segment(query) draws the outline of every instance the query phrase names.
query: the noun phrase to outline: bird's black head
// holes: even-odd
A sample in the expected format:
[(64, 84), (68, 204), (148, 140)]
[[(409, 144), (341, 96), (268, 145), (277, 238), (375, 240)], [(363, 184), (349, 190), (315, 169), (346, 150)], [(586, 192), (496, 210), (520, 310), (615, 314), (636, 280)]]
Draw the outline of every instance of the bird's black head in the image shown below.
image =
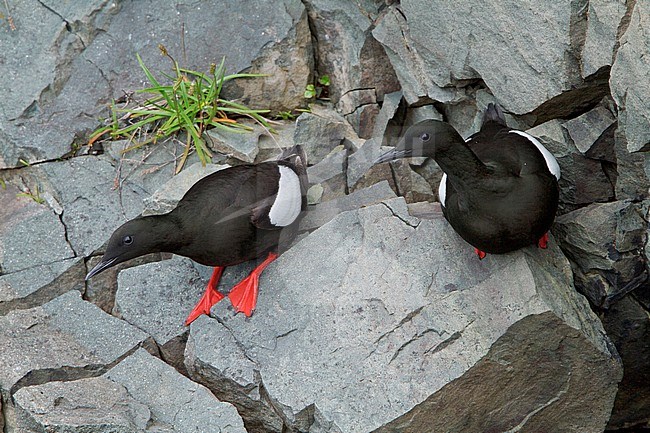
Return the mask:
[(410, 127), (394, 149), (383, 154), (375, 161), (375, 164), (390, 161), (401, 158), (418, 157), (428, 157), (435, 158), (436, 153), (458, 143), (463, 143), (464, 141), (458, 132), (448, 123), (436, 120), (425, 120)]
[(140, 217), (127, 222), (121, 226), (114, 232), (109, 240), (104, 254), (101, 261), (90, 270), (85, 279), (87, 280), (92, 277), (107, 269), (125, 261), (150, 253), (160, 251), (159, 245), (159, 238), (156, 232), (157, 223), (150, 217)]

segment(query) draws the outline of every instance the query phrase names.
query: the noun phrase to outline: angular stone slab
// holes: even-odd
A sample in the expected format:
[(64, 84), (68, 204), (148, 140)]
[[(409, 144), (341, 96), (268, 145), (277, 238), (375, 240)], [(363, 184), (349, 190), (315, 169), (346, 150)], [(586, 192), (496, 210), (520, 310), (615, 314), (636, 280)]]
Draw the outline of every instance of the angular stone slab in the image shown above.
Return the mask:
[(140, 349), (107, 372), (105, 377), (125, 387), (131, 397), (149, 408), (153, 422), (165, 426), (173, 431), (182, 432), (198, 431), (230, 433), (246, 433), (243, 423), (236, 410), (231, 404), (219, 401), (208, 389), (184, 377), (170, 366), (159, 359), (154, 357), (144, 350)]
[(117, 174), (116, 169), (105, 157), (83, 156), (64, 161), (44, 164), (38, 166), (40, 173), (48, 183), (46, 190), (51, 191), (54, 197), (63, 209), (62, 219), (67, 229), (68, 240), (78, 255), (87, 256), (102, 246), (108, 239), (110, 235), (118, 226), (141, 213), (143, 209), (142, 199), (150, 195), (141, 186), (126, 180), (118, 188), (115, 181)]
[(201, 279), (191, 260), (176, 255), (171, 259), (130, 268), (121, 271), (118, 276), (118, 289), (116, 295), (114, 313), (128, 322), (151, 335), (159, 345), (163, 346), (173, 339), (183, 334), (188, 329), (184, 325), (185, 320), (205, 289), (206, 282)]
[[(557, 362), (537, 364), (538, 374), (531, 375), (529, 364), (511, 363), (512, 371), (499, 362), (490, 363), (476, 386), (493, 397), (475, 411), (487, 413), (491, 401), (509, 402), (499, 412), (510, 426), (549, 425), (555, 413), (570, 413), (581, 425), (567, 426), (567, 432), (602, 431), (610, 413), (622, 368), (610, 350), (601, 325), (584, 298), (573, 290), (569, 265), (553, 239), (547, 251), (532, 247), (505, 255), (490, 255), (484, 261), (477, 260), (471, 247), (458, 237), (443, 218), (420, 220), (407, 214), (405, 201), (399, 198), (361, 209), (345, 212), (306, 237), (269, 266), (262, 278), (257, 310), (252, 318), (218, 313), (220, 327), (208, 318), (192, 325), (185, 363), (193, 379), (208, 383), (216, 378), (233, 385), (232, 395), (263, 386), (264, 396), (248, 395), (251, 402), (264, 402), (280, 410), (288, 425), (307, 431), (317, 412), (343, 432), (370, 432), (402, 417), (417, 425), (426, 421), (418, 407), (456, 379), (473, 382), (472, 367), (481, 369), (481, 360), (494, 349), (504, 361), (518, 358), (545, 359), (544, 353), (552, 353)], [(503, 385), (513, 375), (545, 393), (513, 393)], [(451, 413), (466, 411), (466, 402), (449, 393), (443, 401)], [(564, 349), (557, 344), (565, 339), (571, 340), (570, 363), (562, 364)], [(515, 341), (537, 340), (525, 344), (508, 344), (506, 352), (499, 350), (499, 338)], [(590, 375), (585, 375), (585, 364), (598, 369), (601, 380), (596, 383)], [(576, 406), (568, 396), (580, 393), (590, 397)], [(237, 368), (220, 357), (249, 359)], [(552, 324), (554, 332), (537, 332)], [(553, 404), (554, 412), (539, 409)], [(562, 374), (556, 374), (558, 364), (564, 365)], [(551, 352), (530, 350), (531, 345)], [(221, 345), (234, 337), (233, 344)], [(250, 371), (259, 371), (258, 379)]]
[(39, 307), (26, 310), (15, 310), (0, 319), (1, 336), (3, 349), (0, 353), (0, 365), (11, 365), (13, 368), (0, 370), (0, 386), (5, 393), (14, 388), (20, 380), (22, 386), (45, 381), (72, 374), (76, 368), (80, 375), (92, 372), (117, 360), (131, 350), (145, 341), (148, 337), (143, 332), (116, 318), (108, 315), (94, 305), (82, 300), (79, 292), (71, 291)]
[(386, 181), (382, 181), (367, 188), (356, 191), (348, 195), (313, 206), (306, 214), (300, 223), (300, 231), (312, 230), (323, 225), (335, 217), (341, 212), (375, 204), (383, 200), (394, 198), (395, 194)]
[(185, 169), (161, 186), (150, 196), (144, 199), (145, 209), (143, 215), (160, 214), (166, 213), (174, 209), (177, 203), (192, 186), (202, 178), (215, 172), (230, 167), (226, 165), (207, 164), (205, 167), (199, 162), (185, 168)]
[(0, 188), (0, 201), (2, 205), (0, 209), (0, 273), (7, 274), (42, 266), (48, 266), (52, 263), (59, 262), (74, 258), (75, 254), (66, 240), (66, 229), (59, 218), (46, 204), (38, 204), (30, 198), (16, 196), (22, 191), (12, 184), (6, 183), (6, 188)]
[(647, 35), (650, 27), (650, 3), (642, 1), (635, 3), (627, 29), (620, 39), (620, 47), (617, 52), (611, 71), (610, 84), (612, 95), (619, 109), (618, 119), (620, 128), (624, 133), (627, 143), (627, 151), (632, 152), (650, 149), (650, 113), (647, 102), (650, 98), (650, 59), (648, 55), (650, 51), (650, 41)]
[(73, 432), (90, 431), (94, 433), (128, 433), (147, 430), (147, 423), (151, 417), (148, 407), (131, 397), (123, 386), (103, 377), (97, 377), (68, 382), (51, 382), (40, 385), (22, 388), (14, 394), (14, 401), (21, 418), (17, 423), (25, 425), (37, 425), (40, 431), (69, 431)]

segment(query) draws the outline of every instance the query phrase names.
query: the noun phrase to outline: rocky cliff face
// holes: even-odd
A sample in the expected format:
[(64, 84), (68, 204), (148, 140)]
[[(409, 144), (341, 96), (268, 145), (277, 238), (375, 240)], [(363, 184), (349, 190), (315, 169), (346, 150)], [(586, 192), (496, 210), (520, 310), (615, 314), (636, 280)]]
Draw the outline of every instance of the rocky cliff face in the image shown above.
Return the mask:
[[(532, 431), (585, 432), (650, 427), (650, 291), (648, 253), (650, 194), (650, 3), (638, 0), (578, 0), (555, 2), (348, 1), (300, 0), (197, 2), (61, 2), (8, 0), (0, 25), (0, 203), (0, 425), (8, 433), (57, 431), (76, 432), (439, 432)], [(263, 273), (257, 310), (251, 319), (236, 314), (225, 300), (186, 329), (182, 322), (206, 284), (211, 270), (180, 257), (148, 256), (117, 267), (86, 283), (83, 275), (97, 260), (112, 229), (140, 213), (167, 212), (198, 178), (230, 165), (267, 160), (295, 143), (304, 145), (309, 156), (310, 204), (298, 241)], [(372, 162), (407, 126), (426, 118), (445, 119), (466, 137), (478, 129), (484, 108), (493, 101), (505, 108), (508, 124), (538, 137), (556, 155), (562, 170), (560, 209), (548, 250), (528, 249), (479, 261), (445, 221), (436, 202), (441, 171), (434, 162), (420, 158), (372, 167)], [(225, 55), (227, 70), (265, 73), (267, 77), (235, 82), (225, 93), (247, 104), (279, 112), (306, 106), (304, 87), (327, 74), (329, 101), (319, 101), (297, 119), (280, 121), (272, 138), (261, 128), (246, 136), (210, 133), (215, 163), (202, 168), (194, 155), (181, 175), (171, 176), (184, 146), (172, 140), (122, 155), (128, 143), (108, 142), (90, 152), (83, 144), (110, 102), (145, 86), (134, 54), (139, 53), (153, 71), (169, 71), (169, 61), (157, 53), (160, 42), (187, 67), (202, 70)], [(226, 269), (219, 289), (226, 292), (254, 266), (246, 264)]]

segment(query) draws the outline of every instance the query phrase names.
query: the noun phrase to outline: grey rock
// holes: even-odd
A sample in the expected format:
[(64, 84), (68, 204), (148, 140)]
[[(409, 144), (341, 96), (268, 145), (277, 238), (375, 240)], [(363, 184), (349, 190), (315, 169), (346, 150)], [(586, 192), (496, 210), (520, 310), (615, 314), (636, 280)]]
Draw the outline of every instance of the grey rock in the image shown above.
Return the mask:
[(375, 160), (381, 155), (381, 138), (378, 139), (374, 138), (368, 140), (355, 152), (348, 157), (347, 178), (348, 187), (353, 189), (356, 184), (373, 166)]
[(207, 131), (205, 135), (207, 138), (206, 142), (208, 143), (211, 149), (233, 157), (246, 163), (251, 163), (255, 161), (258, 151), (258, 147), (259, 136), (264, 133), (263, 129), (258, 125), (251, 121), (242, 121), (240, 122), (252, 128), (252, 131), (231, 132), (215, 128)]
[[(178, 161), (184, 150), (185, 146), (177, 140), (170, 139), (158, 141), (154, 144), (145, 145), (136, 149), (124, 152), (135, 144), (127, 140), (119, 140), (103, 143), (104, 153), (110, 156), (114, 160), (112, 164), (118, 167), (116, 175), (120, 182), (128, 181), (140, 186), (150, 194), (157, 190), (160, 186), (174, 176)], [(185, 162), (185, 169), (200, 160), (195, 153), (191, 153)]]
[[(212, 390), (221, 400), (230, 402), (237, 407), (239, 413), (245, 421), (248, 430), (253, 433), (262, 432), (282, 432), (285, 424), (280, 414), (273, 409), (272, 402), (263, 397), (264, 392), (259, 381), (258, 365), (250, 358), (228, 328), (215, 321), (203, 316), (197, 319), (191, 326), (185, 356), (185, 363), (191, 378)], [(215, 308), (219, 316), (223, 316), (224, 308), (220, 303)], [(225, 350), (215, 350), (215, 343)]]
[[(413, 47), (413, 40), (407, 19), (394, 5), (387, 12), (380, 20), (372, 31), (374, 38), (383, 45), (387, 56), (401, 85), (404, 96), (408, 104), (412, 105), (416, 103), (433, 100), (443, 102), (450, 102), (459, 98), (456, 92), (451, 89), (445, 89), (436, 83), (427, 64)], [(430, 4), (426, 6), (432, 10), (439, 10), (440, 8)]]
[[(51, 286), (51, 283), (64, 273), (74, 266), (81, 264), (81, 259), (70, 258), (32, 267), (16, 272), (0, 275), (0, 315), (5, 314), (11, 309), (17, 308), (19, 306), (24, 307), (29, 304), (40, 305), (39, 301), (33, 298), (50, 296), (54, 297), (63, 293), (55, 293), (58, 291), (50, 289), (47, 294), (41, 293), (46, 286)], [(62, 290), (68, 291), (70, 287), (66, 287)]]
[(171, 359), (178, 354), (167, 353), (164, 349), (165, 345), (174, 339), (179, 337), (188, 330), (184, 325), (185, 319), (201, 296), (205, 287), (205, 282), (200, 278), (190, 259), (176, 256), (169, 260), (160, 261), (126, 269), (118, 274), (118, 288), (115, 299), (114, 314), (149, 334), (161, 348), (165, 359)]
[[(249, 107), (260, 109), (269, 109), (276, 112), (298, 108), (304, 104), (304, 91), (306, 86), (312, 82), (314, 65), (313, 48), (306, 9), (299, 0), (282, 0), (272, 4), (260, 2), (247, 5), (243, 9), (255, 8), (254, 12), (243, 10), (243, 14), (253, 12), (256, 20), (265, 19), (265, 23), (252, 23), (250, 28), (264, 29), (260, 35), (272, 38), (271, 42), (260, 46), (260, 51), (252, 61), (250, 68), (245, 68), (242, 72), (265, 74), (265, 77), (227, 82), (226, 91), (227, 95), (240, 99)], [(228, 7), (242, 7), (237, 2)], [(224, 13), (225, 18), (232, 17), (232, 13)], [(243, 41), (248, 51), (251, 44)], [(270, 17), (274, 21), (267, 21)]]
[[(609, 389), (615, 386), (618, 376), (613, 378), (608, 376), (617, 363), (608, 356), (591, 348), (591, 343), (577, 330), (569, 326), (551, 312), (526, 317), (513, 325), (493, 344), (488, 353), (460, 377), (442, 388), (408, 413), (376, 431), (381, 433), (394, 432), (444, 431), (453, 432), (514, 431), (564, 431), (568, 432), (603, 431), (610, 405), (610, 398), (600, 401), (599, 386)], [(498, 392), (485, 392), (483, 385), (494, 380), (500, 384)], [(594, 414), (575, 409), (586, 404), (594, 407)], [(585, 389), (577, 383), (594, 383), (599, 382)], [(511, 406), (516, 398), (516, 410)], [(531, 365), (544, 367), (530, 369)], [(458, 407), (452, 402), (462, 402)], [(514, 409), (518, 413), (510, 414)]]
[(603, 314), (603, 325), (615, 346), (623, 361), (624, 375), (619, 387), (611, 417), (608, 424), (608, 429), (616, 429), (647, 424), (650, 420), (650, 366), (650, 349), (647, 343), (650, 338), (650, 321), (647, 310), (642, 307), (632, 296), (626, 296), (614, 305)]
[(308, 163), (312, 165), (317, 164), (335, 148), (341, 144), (347, 133), (350, 127), (344, 119), (331, 111), (320, 110), (316, 113), (304, 113), (299, 116), (296, 122), (296, 126), (294, 138), (295, 145), (302, 145), (307, 156)]
[[(304, 8), (299, 0), (283, 0), (277, 8), (258, 2), (226, 2), (210, 7), (198, 7), (194, 4), (182, 2), (175, 6), (159, 8), (155, 2), (148, 1), (118, 5), (114, 2), (95, 1), (68, 8), (55, 3), (49, 8), (40, 2), (22, 3), (12, 13), (20, 30), (3, 39), (1, 49), (10, 60), (4, 67), (3, 93), (16, 95), (4, 100), (0, 109), (0, 130), (7, 144), (0, 151), (0, 167), (16, 166), (20, 158), (33, 162), (55, 159), (67, 153), (75, 141), (83, 142), (86, 135), (98, 126), (96, 118), (104, 111), (106, 102), (130, 92), (149, 86), (137, 62), (135, 54), (139, 53), (147, 66), (160, 79), (161, 71), (169, 72), (172, 66), (169, 59), (160, 55), (156, 45), (163, 44), (183, 67), (205, 72), (212, 62), (219, 62), (223, 56), (227, 57), (226, 68), (229, 73), (247, 70), (253, 66), (259, 71), (272, 73), (268, 80), (256, 79), (229, 90), (232, 97), (240, 97), (252, 104), (281, 102), (294, 107), (302, 98), (305, 84), (309, 82), (311, 66), (311, 45)], [(183, 43), (192, 48), (184, 59)], [(179, 37), (180, 25), (192, 22), (184, 27), (183, 38)], [(278, 92), (278, 83), (285, 85), (284, 93)], [(241, 28), (265, 30), (241, 32)], [(23, 33), (32, 35), (28, 40), (19, 36)], [(246, 85), (256, 92), (247, 95)], [(22, 85), (26, 91), (12, 91)], [(300, 50), (294, 50), (295, 44), (302, 44)], [(209, 44), (195, 43), (209, 39)], [(24, 73), (25, 69), (31, 71), (28, 78)]]
[(581, 209), (559, 216), (556, 220), (553, 231), (564, 251), (574, 264), (574, 272), (576, 276), (576, 288), (586, 295), (592, 304), (601, 308), (607, 308), (626, 294), (645, 284), (648, 278), (646, 258), (642, 252), (646, 245), (647, 216), (642, 205), (628, 201), (618, 201), (610, 203), (596, 203)]
[[(319, 72), (330, 77), (330, 96), (335, 104), (341, 101), (340, 110), (347, 114), (355, 110), (343, 109), (352, 104), (355, 108), (362, 104), (352, 95), (359, 89), (372, 89), (374, 94), (378, 90), (382, 96), (385, 87), (380, 84), (390, 78), (390, 69), (386, 69), (386, 65), (380, 70), (368, 70), (366, 61), (371, 62), (372, 55), (381, 55), (380, 47), (372, 45), (370, 31), (374, 21), (379, 14), (380, 2), (365, 0), (353, 3), (342, 0), (331, 1), (309, 0), (305, 2), (317, 44), (316, 50), (317, 60), (316, 68)], [(381, 72), (386, 72), (389, 77), (381, 77)], [(350, 92), (349, 97), (347, 101), (345, 94)], [(378, 78), (367, 76), (376, 74)]]
[(316, 184), (324, 182), (337, 176), (345, 173), (346, 169), (347, 150), (342, 145), (333, 149), (326, 157), (316, 164), (309, 167), (308, 166), (307, 173), (310, 184)]
[[(559, 181), (560, 191), (560, 201), (559, 212), (564, 213), (572, 211), (594, 202), (605, 202), (614, 199), (614, 186), (601, 161), (587, 157), (580, 152), (572, 141), (567, 129), (576, 128), (573, 126), (565, 127), (562, 121), (552, 120), (525, 131), (531, 135), (540, 139), (542, 143), (556, 158), (561, 170), (561, 177)], [(575, 131), (576, 136), (580, 133)]]
[(610, 84), (612, 95), (619, 109), (618, 118), (619, 126), (624, 133), (627, 144), (627, 150), (631, 152), (650, 149), (650, 131), (647, 126), (650, 122), (650, 115), (648, 111), (646, 102), (650, 97), (650, 60), (647, 54), (650, 50), (650, 42), (647, 37), (647, 29), (650, 25), (650, 5), (646, 2), (636, 2), (627, 29), (620, 39), (620, 47), (617, 52), (611, 71)]
[(0, 200), (3, 204), (0, 210), (0, 272), (8, 274), (74, 258), (75, 254), (66, 240), (66, 228), (56, 214), (45, 205), (38, 204), (30, 198), (16, 196), (22, 191), (10, 183), (4, 188), (0, 188)]
[(321, 184), (316, 184), (311, 186), (307, 192), (307, 204), (311, 205), (320, 203), (323, 195), (324, 189)]
[(622, 0), (590, 0), (588, 3), (586, 30), (584, 45), (582, 49), (581, 63), (582, 71), (584, 77), (594, 74), (599, 69), (603, 67), (612, 65), (616, 45), (618, 41), (618, 31), (621, 21), (626, 13), (626, 2)]
[(167, 364), (140, 349), (122, 361), (105, 374), (105, 377), (123, 386), (134, 399), (149, 407), (153, 421), (169, 428), (174, 432), (216, 431), (226, 433), (246, 433), (243, 423), (235, 408), (230, 404), (219, 401), (208, 389), (184, 377)]
[(397, 197), (386, 181), (382, 181), (367, 188), (358, 190), (348, 195), (329, 201), (318, 204), (308, 211), (300, 223), (300, 231), (312, 230), (323, 225), (335, 217), (341, 212), (375, 204), (384, 200)]
[(368, 105), (376, 105), (377, 103), (376, 93), (374, 89), (357, 89), (353, 90), (349, 90), (340, 97), (337, 106), (338, 111), (345, 116), (347, 116), (353, 113), (363, 106)]
[(145, 209), (143, 215), (161, 214), (166, 213), (174, 209), (177, 203), (192, 186), (202, 178), (215, 172), (230, 167), (227, 165), (222, 165), (208, 164), (204, 166), (200, 163), (196, 163), (191, 166), (186, 168), (155, 191), (151, 196), (144, 199)]
[(44, 177), (46, 184), (45, 189), (49, 190), (65, 210), (61, 218), (66, 227), (67, 239), (77, 254), (87, 256), (104, 244), (110, 233), (125, 221), (138, 215), (143, 211), (142, 199), (149, 194), (140, 186), (127, 180), (117, 187), (115, 180), (117, 174), (115, 168), (105, 159), (92, 156), (82, 156), (70, 160), (39, 165), (38, 175)]
[(615, 192), (616, 198), (620, 200), (627, 199), (638, 200), (650, 197), (650, 155), (646, 152), (630, 152), (624, 129), (619, 126), (614, 135), (614, 148), (616, 160), (617, 175), (615, 186)]
[(372, 135), (373, 138), (383, 144), (386, 143), (384, 137), (390, 120), (393, 119), (399, 107), (400, 102), (402, 98), (402, 92), (398, 91), (385, 95), (383, 104), (375, 122)]
[(0, 365), (9, 365), (13, 367), (0, 369), (0, 387), (8, 425), (14, 426), (22, 420), (17, 415), (10, 396), (25, 387), (55, 381), (72, 380), (97, 376), (138, 346), (146, 343), (147, 336), (142, 332), (122, 321), (105, 313), (94, 305), (82, 300), (79, 292), (71, 291), (41, 306), (25, 310), (15, 310), (0, 318), (0, 342), (3, 348), (0, 354)]
[(275, 121), (273, 128), (276, 132), (276, 134), (264, 134), (259, 137), (258, 146), (258, 154), (255, 162), (257, 163), (269, 160), (276, 160), (284, 149), (288, 149), (294, 146), (294, 137), (296, 125), (296, 121)]
[(357, 135), (361, 138), (371, 138), (375, 127), (375, 123), (380, 112), (380, 108), (378, 104), (374, 103), (362, 105), (356, 108), (354, 112), (345, 116), (345, 118), (353, 127)]
[[(480, 387), (474, 395), (499, 394), (498, 400), (509, 403), (494, 420), (510, 420), (510, 428), (528, 423), (547, 426), (556, 421), (552, 413), (540, 413), (539, 406), (554, 403), (554, 412), (569, 413), (580, 423), (566, 431), (602, 431), (610, 412), (622, 368), (610, 351), (600, 323), (583, 297), (572, 291), (568, 264), (554, 242), (544, 251), (532, 248), (478, 262), (469, 246), (450, 230), (444, 219), (419, 220), (409, 216), (402, 198), (341, 214), (299, 242), (263, 274), (261, 284), (274, 289), (260, 292), (256, 314), (250, 319), (224, 314), (207, 329), (193, 328), (188, 343), (188, 368), (205, 380), (217, 377), (223, 382), (239, 384), (240, 392), (262, 386), (267, 393), (256, 401), (271, 401), (289, 425), (304, 430), (315, 421), (306, 416), (305, 408), (317, 409), (324, 419), (334, 423), (341, 432), (373, 431), (400, 417), (416, 424), (427, 419), (417, 408), (455, 379), (464, 378)], [(536, 340), (535, 344), (560, 356), (558, 343), (567, 337), (572, 341), (570, 362), (558, 376), (556, 364), (539, 366), (541, 372), (531, 383), (530, 364), (524, 362), (511, 372), (500, 363), (489, 363), (487, 380), (473, 381), (473, 367), (494, 348), (504, 359), (535, 358), (537, 350), (526, 352), (520, 341)], [(536, 391), (525, 401), (515, 400), (500, 384), (513, 376), (543, 392), (540, 401)], [(233, 362), (223, 362), (221, 355), (249, 359), (244, 368), (233, 368)], [(451, 412), (467, 407), (463, 399), (444, 399)], [(582, 359), (598, 367), (599, 383), (595, 384)], [(516, 339), (502, 352), (498, 338)], [(573, 398), (563, 398), (563, 394), (588, 396), (576, 406)], [(193, 343), (191, 339), (200, 332), (202, 339)], [(225, 338), (234, 338), (235, 343), (223, 344)], [(231, 352), (236, 345), (239, 349), (235, 356)], [(200, 324), (208, 328), (208, 318)], [(251, 371), (260, 371), (256, 379)]]
[(58, 431), (75, 432), (90, 431), (100, 433), (130, 433), (136, 431), (145, 431), (150, 417), (149, 409), (129, 395), (124, 387), (103, 377), (98, 377), (66, 382), (51, 382), (21, 389), (13, 395), (16, 407), (27, 418), (26, 423), (30, 422), (38, 426), (38, 431)]
[(598, 139), (616, 120), (610, 111), (603, 106), (599, 106), (578, 117), (565, 122), (563, 126), (567, 129), (570, 137), (579, 151), (584, 154), (588, 152)]
[(390, 164), (393, 172), (396, 185), (400, 196), (404, 197), (407, 203), (412, 203), (426, 201), (434, 201), (436, 197), (433, 192), (431, 186), (426, 179), (416, 172), (412, 168), (407, 160), (398, 160)]

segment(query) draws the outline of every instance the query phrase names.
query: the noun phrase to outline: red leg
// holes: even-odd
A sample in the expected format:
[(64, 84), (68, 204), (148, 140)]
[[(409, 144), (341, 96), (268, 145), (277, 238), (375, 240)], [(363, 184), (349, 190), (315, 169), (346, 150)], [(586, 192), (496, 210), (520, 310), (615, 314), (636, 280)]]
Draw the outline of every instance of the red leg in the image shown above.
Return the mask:
[(268, 257), (252, 271), (250, 275), (248, 276), (235, 286), (233, 288), (228, 295), (237, 313), (242, 312), (248, 317), (250, 317), (256, 305), (258, 293), (259, 278), (264, 269), (279, 256), (275, 253), (269, 253)]
[(546, 249), (547, 248), (549, 236), (547, 231), (538, 241), (538, 247), (544, 249)]
[(480, 260), (484, 259), (486, 257), (486, 253), (482, 251), (477, 248), (474, 248), (475, 252)]
[(215, 266), (212, 275), (207, 285), (204, 293), (202, 297), (191, 312), (185, 321), (185, 325), (188, 326), (198, 317), (203, 314), (209, 315), (211, 307), (224, 298), (222, 294), (216, 290), (218, 284), (224, 268), (220, 266)]

